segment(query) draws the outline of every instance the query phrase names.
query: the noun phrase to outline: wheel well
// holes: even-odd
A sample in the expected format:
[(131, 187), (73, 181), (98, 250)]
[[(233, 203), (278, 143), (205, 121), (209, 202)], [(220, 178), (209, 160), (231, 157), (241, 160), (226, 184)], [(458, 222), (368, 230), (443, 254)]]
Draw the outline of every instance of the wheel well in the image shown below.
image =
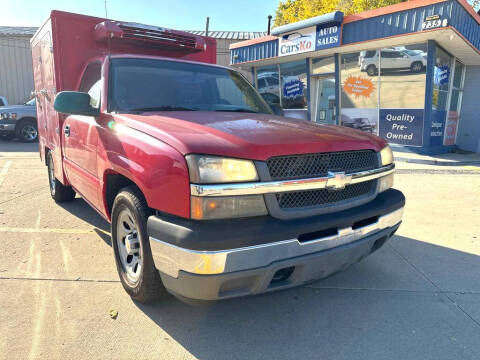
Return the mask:
[(112, 210), (113, 204), (116, 196), (121, 189), (128, 186), (133, 186), (137, 188), (142, 195), (143, 195), (140, 189), (133, 181), (122, 175), (118, 174), (106, 174), (105, 185), (106, 186), (105, 193), (105, 197), (108, 213), (110, 216)]
[(36, 123), (37, 123), (37, 119), (34, 117), (23, 117), (18, 120), (18, 124), (23, 123), (21, 122), (26, 122), (30, 121)]

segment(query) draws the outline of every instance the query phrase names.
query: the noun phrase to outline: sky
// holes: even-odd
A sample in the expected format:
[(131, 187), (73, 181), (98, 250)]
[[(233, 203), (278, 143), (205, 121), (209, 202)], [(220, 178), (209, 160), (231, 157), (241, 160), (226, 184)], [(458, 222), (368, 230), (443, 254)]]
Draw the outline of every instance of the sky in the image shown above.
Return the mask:
[[(278, 0), (189, 0), (107, 0), (107, 8), (108, 18), (123, 21), (128, 21), (160, 26), (182, 30), (205, 30), (206, 16), (210, 17), (210, 30), (251, 31), (266, 31), (268, 14), (274, 16)], [(48, 17), (51, 10), (60, 10), (101, 17), (105, 16), (104, 0), (0, 0), (0, 26), (40, 26)]]

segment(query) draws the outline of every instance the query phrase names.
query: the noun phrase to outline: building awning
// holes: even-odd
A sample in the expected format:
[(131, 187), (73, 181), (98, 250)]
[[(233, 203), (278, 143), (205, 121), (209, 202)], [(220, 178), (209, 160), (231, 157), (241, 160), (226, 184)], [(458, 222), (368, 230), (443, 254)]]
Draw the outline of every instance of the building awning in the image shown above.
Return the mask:
[(342, 23), (344, 15), (342, 11), (336, 11), (334, 12), (318, 16), (308, 19), (293, 23), (288, 24), (273, 28), (271, 32), (272, 35), (277, 35), (287, 33), (301, 29), (302, 29), (317, 25), (331, 23)]

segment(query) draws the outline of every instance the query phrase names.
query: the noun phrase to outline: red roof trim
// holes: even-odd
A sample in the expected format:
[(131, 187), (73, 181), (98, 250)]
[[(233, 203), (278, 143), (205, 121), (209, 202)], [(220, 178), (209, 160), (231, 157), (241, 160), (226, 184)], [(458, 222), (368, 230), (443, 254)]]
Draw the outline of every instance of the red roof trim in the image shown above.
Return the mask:
[(456, 0), (458, 1), (460, 5), (462, 5), (469, 14), (480, 24), (480, 15), (476, 13), (472, 6), (465, 0)]
[(343, 21), (344, 24), (357, 21), (379, 16), (391, 14), (393, 13), (430, 5), (437, 3), (445, 2), (448, 0), (410, 0), (412, 1), (403, 2), (396, 4), (388, 6), (362, 12), (357, 14), (353, 14), (345, 17)]
[(231, 44), (229, 48), (230, 50), (233, 49), (247, 46), (252, 45), (259, 43), (266, 42), (274, 40), (278, 40), (278, 37), (270, 35), (266, 35), (268, 36), (265, 36), (253, 39), (243, 41)]

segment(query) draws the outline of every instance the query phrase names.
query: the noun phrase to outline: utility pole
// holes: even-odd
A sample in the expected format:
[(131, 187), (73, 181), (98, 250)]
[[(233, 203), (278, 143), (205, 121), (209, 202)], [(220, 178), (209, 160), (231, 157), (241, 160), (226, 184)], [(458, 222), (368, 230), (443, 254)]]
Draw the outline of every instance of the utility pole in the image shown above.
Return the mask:
[(104, 6), (105, 14), (105, 18), (108, 18), (107, 11), (107, 0), (104, 0)]

